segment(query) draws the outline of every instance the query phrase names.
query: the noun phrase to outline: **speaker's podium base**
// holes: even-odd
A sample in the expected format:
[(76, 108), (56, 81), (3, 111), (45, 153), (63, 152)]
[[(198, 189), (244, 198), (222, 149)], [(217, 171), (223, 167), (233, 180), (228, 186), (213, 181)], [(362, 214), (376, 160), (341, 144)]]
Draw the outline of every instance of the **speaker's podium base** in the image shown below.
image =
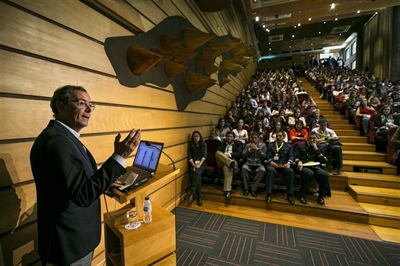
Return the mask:
[(106, 261), (107, 265), (121, 266), (142, 265), (176, 265), (176, 259), (175, 216), (168, 211), (161, 208), (153, 203), (153, 209), (152, 213), (153, 218), (152, 222), (148, 224), (142, 223), (140, 227), (134, 230), (129, 230), (125, 229), (126, 219), (124, 218), (127, 211), (135, 207), (130, 204), (116, 211), (104, 214), (105, 221)]

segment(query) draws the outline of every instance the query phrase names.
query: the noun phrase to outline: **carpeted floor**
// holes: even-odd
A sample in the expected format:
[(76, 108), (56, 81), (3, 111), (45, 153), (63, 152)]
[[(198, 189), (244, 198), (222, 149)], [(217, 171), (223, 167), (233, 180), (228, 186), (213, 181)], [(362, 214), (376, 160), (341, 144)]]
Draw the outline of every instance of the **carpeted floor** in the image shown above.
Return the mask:
[(400, 265), (400, 245), (391, 243), (380, 242), (292, 227), (266, 223), (203, 212), (178, 207), (175, 211), (176, 219), (177, 265), (305, 265)]

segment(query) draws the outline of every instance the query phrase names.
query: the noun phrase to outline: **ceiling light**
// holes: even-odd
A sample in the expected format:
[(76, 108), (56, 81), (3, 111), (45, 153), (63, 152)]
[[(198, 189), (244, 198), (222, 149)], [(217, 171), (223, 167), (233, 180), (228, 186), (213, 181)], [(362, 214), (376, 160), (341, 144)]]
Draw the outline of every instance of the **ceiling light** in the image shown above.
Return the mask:
[(264, 29), (266, 27), (264, 23), (262, 26)]
[(339, 18), (335, 18), (335, 21), (339, 20), (337, 19)]
[(298, 23), (299, 28), (301, 25), (301, 23)]
[(358, 14), (362, 11), (359, 10), (357, 10), (357, 14)]
[(311, 21), (311, 18), (307, 19), (310, 21)]
[(294, 36), (296, 35), (292, 35), (292, 38), (296, 37)]
[(256, 16), (255, 20), (258, 22), (259, 20), (259, 16)]
[(296, 24), (294, 27), (295, 28), (297, 28)]
[(335, 4), (333, 2), (331, 5), (331, 9), (335, 9)]
[(321, 34), (321, 32), (318, 33)]

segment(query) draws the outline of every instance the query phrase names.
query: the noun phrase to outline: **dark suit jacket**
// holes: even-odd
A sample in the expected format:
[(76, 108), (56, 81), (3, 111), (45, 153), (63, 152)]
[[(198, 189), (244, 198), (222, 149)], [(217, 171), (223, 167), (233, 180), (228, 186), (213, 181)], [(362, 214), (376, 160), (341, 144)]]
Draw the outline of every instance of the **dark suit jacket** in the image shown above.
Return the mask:
[(66, 128), (53, 119), (37, 138), (33, 145), (30, 156), (32, 172), (36, 183), (37, 199), (38, 249), (42, 262), (46, 262), (58, 264), (69, 264), (89, 254), (100, 243), (101, 225), (99, 196), (121, 175), (127, 171), (113, 159), (109, 159), (97, 170), (96, 162), (89, 151), (85, 151), (83, 144)]
[[(235, 159), (238, 163), (241, 158), (242, 158), (242, 154), (243, 148), (242, 143), (237, 141), (234, 141), (234, 143), (232, 147), (232, 155), (231, 153), (232, 159)], [(223, 152), (224, 154), (227, 145), (226, 141), (222, 141), (219, 146), (217, 150)]]

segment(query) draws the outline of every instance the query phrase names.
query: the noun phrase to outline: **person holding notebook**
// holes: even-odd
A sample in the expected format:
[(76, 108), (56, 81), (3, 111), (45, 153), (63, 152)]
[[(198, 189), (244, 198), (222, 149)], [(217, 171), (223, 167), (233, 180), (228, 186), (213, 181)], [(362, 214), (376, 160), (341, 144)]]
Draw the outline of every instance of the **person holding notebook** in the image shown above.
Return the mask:
[(32, 173), (36, 184), (37, 200), (38, 250), (42, 265), (50, 264), (55, 265), (91, 265), (93, 251), (100, 242), (101, 231), (100, 202), (99, 197), (115, 182), (118, 177), (126, 172), (124, 167), (125, 159), (135, 150), (141, 139), (141, 131), (132, 129), (126, 138), (121, 141), (121, 134), (116, 135), (114, 143), (114, 152), (98, 170), (95, 160), (89, 151), (79, 140), (79, 131), (88, 126), (91, 115), (95, 108), (88, 93), (83, 87), (68, 85), (55, 90), (50, 105), (55, 117), (40, 134), (35, 141), (31, 150), (30, 157)]

